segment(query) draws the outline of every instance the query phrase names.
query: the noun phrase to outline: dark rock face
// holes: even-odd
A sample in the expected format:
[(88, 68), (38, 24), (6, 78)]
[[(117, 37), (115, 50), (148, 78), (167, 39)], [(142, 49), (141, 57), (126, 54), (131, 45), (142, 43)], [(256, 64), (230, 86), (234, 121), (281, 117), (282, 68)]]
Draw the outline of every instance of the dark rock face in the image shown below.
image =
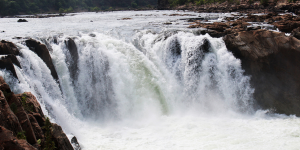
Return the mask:
[(29, 22), (25, 19), (20, 19), (16, 22)]
[(74, 136), (71, 140), (71, 144), (73, 145), (74, 149), (75, 150), (81, 150), (80, 144), (78, 142), (76, 137)]
[[(2, 90), (4, 87), (3, 88), (3, 83), (1, 83), (1, 88), (0, 86), (2, 93), (1, 91), (0, 94), (0, 126), (2, 126), (13, 132), (16, 136), (17, 134), (17, 133), (22, 131), (22, 130), (21, 126), (17, 117), (10, 108), (13, 104), (9, 105), (7, 102), (6, 98), (7, 97), (11, 95), (8, 94), (11, 93), (4, 90)], [(4, 81), (3, 78), (0, 78), (0, 82), (3, 81)], [(7, 94), (4, 95), (3, 92)]]
[(11, 72), (11, 73), (14, 77), (18, 79), (15, 69), (13, 64), (14, 64), (21, 68), (20, 62), (18, 60), (16, 56), (17, 55), (19, 55), (19, 51), (18, 49), (13, 43), (2, 40), (0, 43), (0, 55), (8, 55), (1, 58), (0, 59), (0, 69), (5, 69)]
[(37, 149), (28, 143), (27, 142), (27, 141), (22, 139), (18, 139), (14, 136), (13, 132), (9, 131), (9, 130), (2, 126), (0, 126), (0, 149), (3, 150), (37, 150)]
[(71, 61), (69, 62), (71, 62), (68, 67), (69, 71), (70, 71), (70, 75), (73, 80), (72, 81), (76, 80), (78, 75), (77, 70), (78, 72), (78, 58), (79, 60), (78, 50), (76, 45), (73, 39), (69, 38), (66, 41), (65, 39), (65, 43), (70, 53), (71, 57)]
[(5, 70), (10, 71), (11, 74), (17, 79), (18, 79), (14, 66), (12, 60), (8, 57), (3, 57), (5, 58), (0, 58), (0, 69), (7, 69)]
[(300, 39), (300, 27), (297, 28), (292, 31), (290, 36), (292, 36), (298, 39)]
[(73, 148), (65, 133), (63, 132), (62, 128), (58, 125), (54, 123), (53, 125), (52, 123), (53, 132), (53, 136), (56, 147), (60, 150), (73, 150)]
[(19, 51), (18, 49), (13, 43), (2, 40), (0, 43), (0, 55), (7, 55), (11, 54), (15, 55), (19, 55)]
[(41, 44), (42, 43), (36, 41), (32, 39), (28, 39), (30, 40), (26, 40), (25, 42), (27, 46), (31, 50), (37, 54), (45, 63), (47, 65), (51, 72), (51, 74), (56, 81), (58, 82), (58, 76), (54, 66), (52, 62), (52, 59), (50, 55), (49, 51), (46, 46), (47, 45)]
[(225, 35), (224, 40), (228, 49), (238, 58), (241, 60), (243, 69), (247, 75), (251, 75), (251, 83), (255, 90), (254, 97), (259, 105), (264, 109), (270, 109), (277, 113), (292, 114), (300, 115), (300, 92), (299, 94), (300, 86), (300, 66), (298, 65), (300, 62), (300, 41), (293, 37), (288, 37), (283, 33), (274, 32), (263, 30), (258, 30), (254, 31), (243, 31), (236, 34)]

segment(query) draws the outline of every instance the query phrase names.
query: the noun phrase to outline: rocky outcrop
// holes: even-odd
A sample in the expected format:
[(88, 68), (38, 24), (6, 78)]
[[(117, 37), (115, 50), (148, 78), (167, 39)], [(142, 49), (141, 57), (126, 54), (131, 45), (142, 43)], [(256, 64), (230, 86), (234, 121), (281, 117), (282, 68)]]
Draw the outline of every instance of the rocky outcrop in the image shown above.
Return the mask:
[(0, 43), (0, 55), (7, 55), (11, 54), (15, 55), (19, 55), (19, 51), (18, 49), (13, 43), (2, 40)]
[(292, 31), (293, 30), (299, 27), (300, 25), (300, 17), (296, 17), (289, 14), (288, 14), (281, 16), (281, 17), (280, 21), (275, 22), (272, 24), (280, 30), (280, 31), (285, 32), (291, 33)]
[(36, 150), (38, 149), (29, 144), (26, 140), (22, 139), (20, 139), (16, 138), (13, 132), (9, 130), (2, 126), (0, 126), (0, 149), (3, 150)]
[(244, 68), (246, 74), (251, 76), (251, 84), (255, 90), (254, 97), (261, 108), (273, 110), (276, 113), (293, 114), (300, 116), (300, 74), (300, 66), (298, 65), (300, 62), (300, 40), (293, 37), (288, 37), (283, 33), (261, 30), (257, 30), (253, 31), (242, 31), (235, 34), (225, 35), (224, 40), (228, 49), (233, 53), (235, 57), (241, 59), (243, 70)]
[(51, 124), (48, 119), (46, 119), (43, 113), (40, 105), (36, 98), (30, 92), (26, 92), (22, 94), (17, 95), (12, 92), (1, 76), (0, 79), (0, 142), (0, 150), (8, 150), (12, 149), (21, 150), (26, 149), (24, 150), (46, 149), (50, 146), (54, 146), (59, 149), (68, 150), (73, 149), (72, 145), (61, 128), (61, 127), (56, 124)]
[(37, 54), (45, 63), (50, 70), (51, 72), (51, 74), (56, 81), (58, 82), (58, 76), (52, 61), (52, 59), (50, 55), (49, 51), (46, 46), (47, 45), (42, 44), (39, 42), (32, 39), (28, 39), (30, 40), (26, 40), (25, 42), (27, 46), (31, 50)]
[(77, 138), (75, 136), (71, 139), (71, 143), (74, 148), (74, 150), (81, 150), (80, 144), (78, 142)]
[[(14, 67), (13, 62), (14, 61), (16, 60), (17, 62), (17, 60), (14, 55), (10, 55), (10, 56), (1, 57), (0, 60), (0, 69), (4, 69), (8, 71), (17, 79), (18, 79), (16, 71)], [(11, 58), (13, 58), (13, 61), (12, 60)]]
[(73, 148), (65, 133), (63, 131), (61, 127), (61, 126), (58, 125), (54, 123), (52, 124), (53, 132), (53, 137), (56, 147), (60, 150), (69, 150), (73, 149)]
[(67, 47), (70, 53), (71, 57), (68, 59), (72, 59), (69, 61), (71, 62), (68, 66), (69, 72), (70, 70), (70, 75), (73, 80), (71, 81), (75, 81), (77, 79), (78, 73), (77, 74), (78, 68), (78, 58), (79, 60), (78, 50), (76, 45), (73, 39), (71, 38), (69, 38), (65, 40), (66, 47)]
[(3, 79), (4, 78), (0, 78), (0, 85), (1, 83), (0, 90), (1, 88), (0, 97), (0, 126), (2, 126), (11, 131), (16, 135), (20, 132), (22, 131), (22, 130), (21, 126), (17, 117), (11, 109), (13, 109), (15, 112), (17, 108), (16, 104), (11, 104), (9, 105), (6, 99), (6, 97), (9, 97), (11, 92), (12, 91), (7, 91), (5, 86), (9, 86), (7, 85), (2, 84), (5, 83)]
[[(236, 20), (232, 20), (235, 18), (226, 18), (227, 22), (217, 22), (211, 23), (203, 22), (200, 20), (198, 20), (192, 23), (193, 24), (188, 27), (191, 28), (205, 28), (205, 30), (201, 30), (200, 34), (204, 34), (208, 33), (210, 36), (215, 37), (222, 37), (228, 34), (236, 33), (242, 31), (257, 30), (263, 28), (260, 26), (253, 26), (252, 27), (250, 23), (247, 22), (264, 22), (273, 24), (276, 28), (272, 28), (270, 29), (274, 29), (278, 28), (280, 31), (285, 32), (291, 33), (292, 31), (300, 26), (300, 17), (296, 17), (289, 14), (283, 15), (279, 15), (276, 13), (270, 13), (266, 15), (259, 15), (261, 16), (249, 14), (248, 13), (247, 17), (236, 18)], [(292, 34), (296, 36), (297, 30)]]

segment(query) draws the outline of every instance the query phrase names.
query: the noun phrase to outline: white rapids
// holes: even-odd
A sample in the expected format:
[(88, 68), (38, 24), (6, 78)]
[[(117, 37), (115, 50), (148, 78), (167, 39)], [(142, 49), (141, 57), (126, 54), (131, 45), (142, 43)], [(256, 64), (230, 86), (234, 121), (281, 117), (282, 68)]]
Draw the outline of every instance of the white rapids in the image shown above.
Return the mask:
[[(0, 70), (0, 75), (4, 77), (15, 93), (30, 91), (35, 95), (41, 104), (44, 112), (55, 122), (62, 126), (69, 138), (76, 136), (83, 150), (116, 150), (120, 149), (129, 150), (137, 149), (186, 150), (200, 149), (205, 150), (238, 150), (242, 149), (283, 150), (300, 150), (300, 119), (296, 117), (277, 114), (273, 114), (267, 110), (256, 110), (252, 107), (255, 101), (252, 96), (255, 91), (250, 85), (251, 77), (243, 75), (240, 60), (236, 59), (227, 49), (222, 38), (213, 38), (208, 35), (197, 35), (197, 30), (185, 28), (190, 24), (181, 19), (203, 17), (212, 22), (222, 20), (222, 18), (231, 14), (202, 14), (191, 12), (161, 11), (126, 11), (122, 12), (88, 13), (78, 13), (70, 16), (51, 18), (28, 18), (28, 23), (17, 23), (17, 18), (0, 18), (0, 30), (6, 31), (0, 34), (0, 39), (14, 42), (20, 50), (21, 55), (17, 57), (23, 69), (15, 67), (19, 80), (14, 79), (6, 70)], [(15, 37), (29, 37), (51, 46), (51, 57), (59, 77), (59, 84), (52, 78), (50, 71), (41, 59), (24, 45), (23, 40)], [(74, 61), (65, 44), (67, 38), (73, 38), (78, 49), (77, 70), (69, 70)], [(174, 16), (169, 14), (183, 14)], [(173, 23), (168, 26), (164, 23)], [(126, 20), (122, 18), (132, 18)]]

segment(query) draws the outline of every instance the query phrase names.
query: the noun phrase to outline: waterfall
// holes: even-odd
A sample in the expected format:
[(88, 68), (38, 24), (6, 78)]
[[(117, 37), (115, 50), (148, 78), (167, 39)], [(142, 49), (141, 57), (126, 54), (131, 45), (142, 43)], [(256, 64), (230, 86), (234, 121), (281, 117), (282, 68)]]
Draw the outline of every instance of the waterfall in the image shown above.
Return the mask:
[[(248, 113), (252, 110), (252, 93), (254, 92), (249, 83), (250, 78), (243, 75), (240, 61), (228, 52), (222, 39), (212, 38), (208, 35), (197, 36), (191, 33), (178, 31), (167, 31), (158, 34), (145, 31), (137, 32), (132, 42), (126, 42), (101, 33), (83, 34), (79, 36), (69, 37), (67, 35), (43, 40), (51, 49), (51, 56), (59, 77), (60, 86), (52, 77), (50, 71), (39, 57), (22, 44), (17, 44), (21, 49), (21, 54), (18, 58), (22, 65), (22, 69), (16, 69), (20, 78), (19, 91), (31, 91), (36, 95), (50, 115), (55, 118), (56, 114), (52, 112), (56, 103), (60, 104), (68, 113), (78, 118), (103, 122), (110, 120), (121, 120), (125, 118), (140, 118), (156, 115), (168, 115), (180, 111), (190, 110), (211, 113), (222, 113), (230, 111)], [(76, 59), (73, 59), (67, 42), (70, 37), (74, 39), (76, 51)]]

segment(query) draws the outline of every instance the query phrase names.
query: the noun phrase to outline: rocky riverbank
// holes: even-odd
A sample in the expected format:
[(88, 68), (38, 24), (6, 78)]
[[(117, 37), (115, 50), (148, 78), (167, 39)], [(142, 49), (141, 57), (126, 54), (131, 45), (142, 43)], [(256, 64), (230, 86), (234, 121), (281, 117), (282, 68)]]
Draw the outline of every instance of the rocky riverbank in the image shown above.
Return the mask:
[(158, 3), (158, 7), (156, 7), (160, 10), (187, 10), (202, 13), (227, 13), (231, 12), (250, 13), (270, 13), (275, 12), (279, 13), (290, 12), (297, 14), (299, 14), (300, 12), (299, 7), (300, 9), (300, 3), (298, 2), (294, 3), (290, 3), (286, 0), (274, 1), (270, 0), (267, 2), (263, 4), (259, 1), (241, 0), (233, 2), (230, 2), (226, 1), (222, 3), (217, 2), (215, 3), (210, 3), (198, 5), (195, 3), (187, 3), (184, 5), (173, 7), (169, 4), (168, 0), (159, 0)]
[[(44, 114), (38, 101), (29, 91), (22, 94), (14, 94), (11, 90), (9, 86), (1, 76), (0, 78), (0, 141), (0, 149), (5, 150), (14, 149), (18, 150), (24, 149), (29, 150), (52, 149), (54, 148), (62, 150), (68, 150), (73, 149), (72, 144), (77, 146), (74, 147), (78, 150), (81, 148), (78, 143), (71, 143), (59, 125), (50, 122), (48, 118)], [(21, 65), (16, 56), (20, 55), (18, 48), (13, 43), (1, 40), (0, 45), (0, 53), (5, 56), (0, 59), (0, 68), (10, 71), (15, 78), (18, 78), (14, 66), (15, 65), (21, 68)], [(53, 68), (52, 60), (49, 54), (49, 51), (45, 45), (33, 40), (29, 39), (25, 41), (28, 47), (43, 59), (49, 68), (52, 68), (51, 72), (54, 78), (58, 76)], [(77, 142), (75, 137), (71, 140)]]
[(49, 121), (49, 118), (45, 117), (43, 113), (40, 105), (36, 98), (30, 92), (26, 92), (21, 94), (14, 94), (9, 87), (2, 77), (0, 77), (0, 138), (0, 149), (5, 150), (11, 150), (9, 149), (20, 150), (24, 149), (27, 150), (31, 150), (52, 149), (56, 148), (62, 150), (69, 150), (73, 149), (73, 148), (70, 142), (60, 126), (56, 124)]

